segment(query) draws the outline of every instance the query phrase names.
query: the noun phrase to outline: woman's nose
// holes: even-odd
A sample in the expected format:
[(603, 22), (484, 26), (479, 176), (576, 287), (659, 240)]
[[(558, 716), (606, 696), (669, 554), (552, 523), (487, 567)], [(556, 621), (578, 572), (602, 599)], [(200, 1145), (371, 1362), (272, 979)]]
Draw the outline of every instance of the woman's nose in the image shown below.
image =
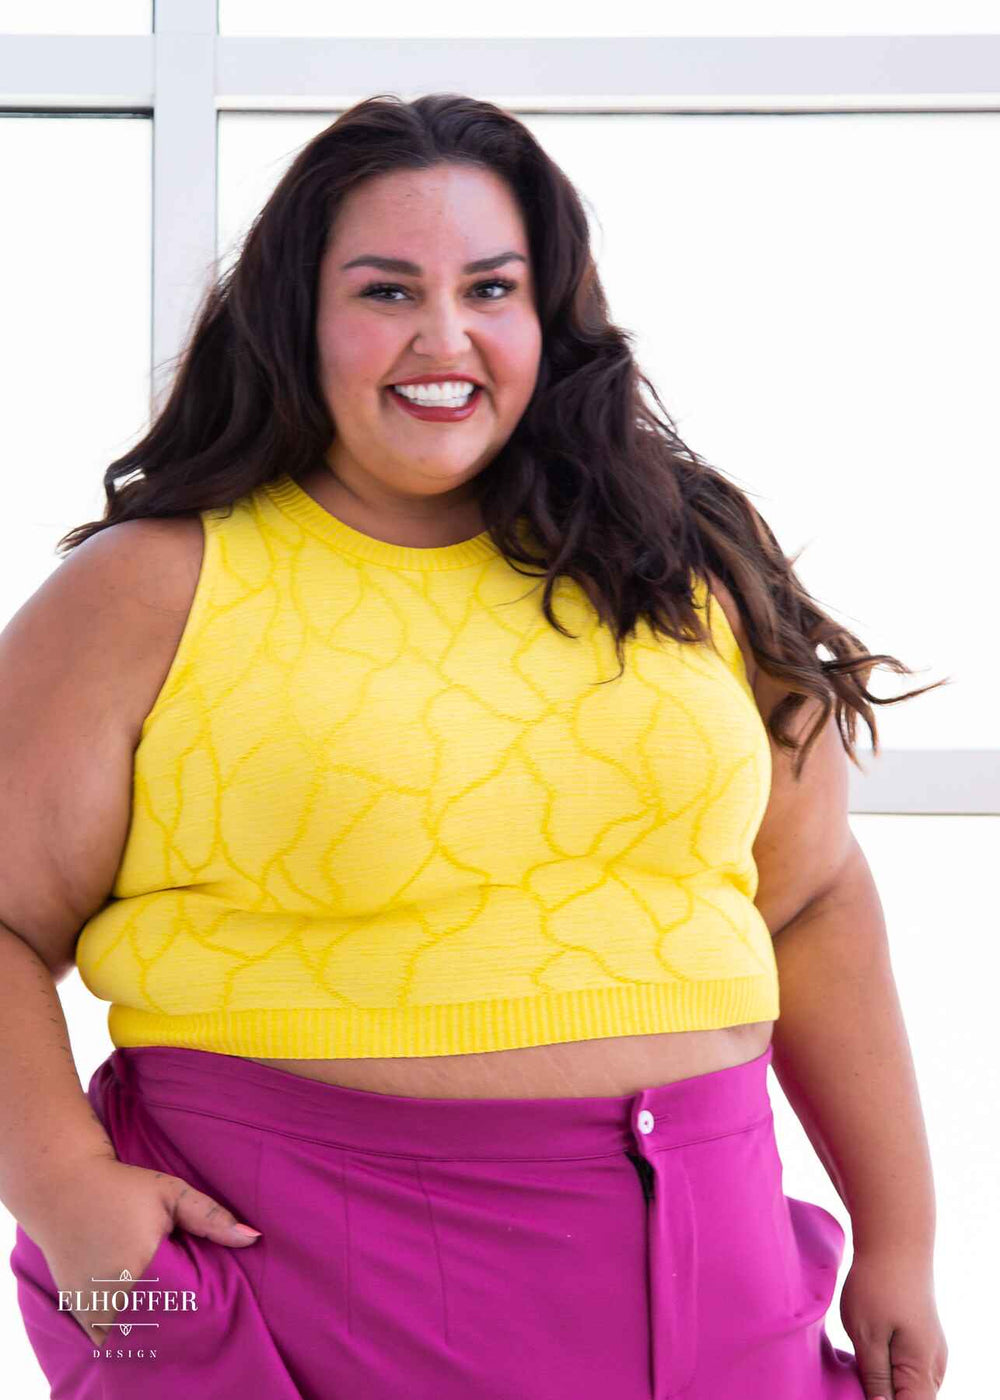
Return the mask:
[(456, 307), (448, 299), (428, 306), (418, 314), (419, 325), (415, 340), (415, 347), (438, 359), (458, 358), (466, 351), (469, 343), (467, 321), (469, 314), (464, 308)]

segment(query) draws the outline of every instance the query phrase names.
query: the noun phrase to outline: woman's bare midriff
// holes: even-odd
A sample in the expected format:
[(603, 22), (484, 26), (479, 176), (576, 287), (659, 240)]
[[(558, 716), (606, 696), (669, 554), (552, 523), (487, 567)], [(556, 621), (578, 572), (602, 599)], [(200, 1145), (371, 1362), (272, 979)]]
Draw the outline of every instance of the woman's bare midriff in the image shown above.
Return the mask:
[(379, 1093), (426, 1098), (557, 1098), (623, 1096), (647, 1088), (736, 1066), (761, 1056), (770, 1044), (773, 1020), (704, 1031), (676, 1032), (588, 1040), (483, 1053), (414, 1057), (331, 1059), (246, 1058), (263, 1065), (332, 1084)]

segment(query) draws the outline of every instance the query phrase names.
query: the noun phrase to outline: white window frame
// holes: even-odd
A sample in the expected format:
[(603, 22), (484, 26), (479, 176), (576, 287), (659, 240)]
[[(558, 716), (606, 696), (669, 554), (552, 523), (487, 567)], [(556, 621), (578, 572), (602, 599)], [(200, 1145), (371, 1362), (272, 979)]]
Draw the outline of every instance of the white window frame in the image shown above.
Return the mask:
[[(429, 91), (473, 91), (478, 96), (520, 113), (665, 113), (942, 112), (996, 110), (1000, 107), (1000, 36), (986, 34), (793, 37), (479, 38), (420, 39), (228, 37), (217, 33), (217, 0), (153, 0), (153, 34), (140, 36), (0, 35), (0, 106), (7, 111), (133, 114), (153, 118), (151, 412), (217, 259), (218, 111), (339, 111), (375, 92), (393, 92), (407, 100)], [(1000, 747), (987, 749), (882, 749), (877, 759), (862, 750), (863, 774), (850, 764), (850, 809), (855, 813), (1000, 815)]]

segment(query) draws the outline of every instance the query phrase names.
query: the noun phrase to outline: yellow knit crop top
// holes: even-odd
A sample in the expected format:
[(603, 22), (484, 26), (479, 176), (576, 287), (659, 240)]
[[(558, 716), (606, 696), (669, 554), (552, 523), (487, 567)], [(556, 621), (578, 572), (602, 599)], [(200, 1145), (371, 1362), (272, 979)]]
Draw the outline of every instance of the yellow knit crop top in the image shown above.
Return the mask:
[(486, 534), (444, 547), (411, 548), (376, 540), (337, 520), (287, 475), (226, 506), (202, 511), (205, 546), (200, 576), (179, 646), (135, 748), (131, 823), (110, 899), (80, 931), (75, 963), (88, 990), (111, 1003), (107, 1028), (115, 1046), (168, 1045), (264, 1057), (430, 1056), (667, 1031), (706, 1029), (778, 1018), (778, 978), (770, 932), (754, 903), (758, 879), (751, 849), (767, 804), (771, 778), (769, 741), (728, 619), (699, 579), (695, 602), (708, 608), (715, 648), (656, 637), (644, 622), (625, 644), (626, 670), (619, 679), (612, 635), (574, 580), (558, 579), (552, 608), (575, 638), (557, 633), (540, 610), (541, 582), (514, 571)]

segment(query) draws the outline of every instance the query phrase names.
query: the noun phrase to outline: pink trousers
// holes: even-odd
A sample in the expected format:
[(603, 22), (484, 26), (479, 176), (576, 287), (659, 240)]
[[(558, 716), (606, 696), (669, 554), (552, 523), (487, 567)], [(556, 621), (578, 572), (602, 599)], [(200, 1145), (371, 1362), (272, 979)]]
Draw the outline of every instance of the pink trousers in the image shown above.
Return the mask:
[(224, 1400), (732, 1400), (865, 1400), (854, 1356), (833, 1347), (824, 1328), (846, 1240), (837, 1219), (816, 1204), (785, 1196), (767, 1085), (771, 1049), (744, 1065), (616, 1097), (549, 1099), (418, 1099), (333, 1086), (230, 1055), (167, 1047), (118, 1048), (95, 1071), (87, 1092), (122, 1161), (180, 1176), (264, 1233), (252, 1246), (234, 1249), (178, 1229), (164, 1238), (143, 1273), (144, 1310), (128, 1309), (92, 1343), (58, 1300), (43, 1254), (19, 1225), (11, 1258), (25, 1329), (56, 1400), (173, 1400), (179, 1396)]

